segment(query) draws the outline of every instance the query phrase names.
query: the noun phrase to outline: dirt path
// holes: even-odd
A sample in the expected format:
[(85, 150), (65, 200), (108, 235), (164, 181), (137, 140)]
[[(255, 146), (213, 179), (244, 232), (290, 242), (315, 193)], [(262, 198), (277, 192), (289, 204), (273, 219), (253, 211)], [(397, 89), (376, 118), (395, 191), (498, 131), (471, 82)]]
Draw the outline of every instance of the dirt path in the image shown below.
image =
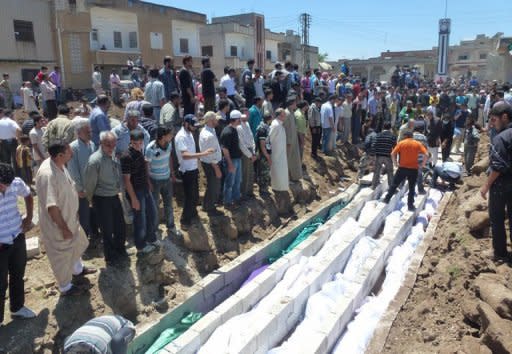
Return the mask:
[[(479, 189), (485, 180), (486, 175), (466, 177), (463, 184), (454, 194), (440, 221), (437, 234), (434, 238), (419, 270), (416, 283), (407, 301), (403, 306), (393, 325), (388, 337), (385, 348), (385, 353), (491, 353), (491, 348), (496, 352), (510, 352), (511, 348), (509, 338), (512, 328), (512, 322), (503, 319), (494, 313), (493, 309), (499, 312), (499, 307), (504, 306), (502, 316), (511, 319), (512, 290), (508, 290), (509, 281), (512, 276), (512, 268), (505, 264), (497, 264), (491, 259), (492, 249), (486, 203), (479, 195)], [(479, 157), (483, 157), (486, 153), (487, 138), (480, 145)], [(508, 350), (503, 351), (502, 343), (508, 341)], [(492, 308), (485, 306), (484, 302), (489, 303)]]
[[(165, 228), (160, 224), (163, 241), (162, 251), (138, 260), (133, 245), (129, 244), (130, 263), (124, 267), (105, 267), (101, 242), (92, 242), (84, 258), (85, 263), (98, 268), (99, 272), (85, 280), (79, 286), (90, 289), (86, 295), (69, 298), (60, 298), (45, 254), (28, 262), (26, 274), (26, 305), (38, 313), (37, 319), (26, 321), (10, 321), (7, 300), (5, 325), (0, 331), (0, 353), (24, 354), (31, 353), (59, 353), (64, 339), (85, 322), (93, 317), (114, 312), (123, 315), (137, 323), (147, 322), (172, 309), (186, 298), (188, 289), (213, 270), (225, 264), (268, 237), (288, 218), (296, 219), (310, 212), (323, 200), (330, 198), (355, 180), (354, 163), (357, 153), (342, 146), (337, 155), (315, 161), (306, 154), (304, 163), (307, 167), (306, 179), (302, 184), (293, 186), (291, 196), (292, 203), (287, 213), (278, 210), (274, 198), (256, 198), (247, 202), (234, 213), (227, 212), (225, 216), (210, 218), (200, 211), (201, 224), (185, 233), (183, 238), (167, 237)], [(176, 220), (181, 214), (181, 205), (175, 207)], [(305, 152), (310, 151), (310, 142), (307, 138)], [(38, 232), (37, 227), (30, 235), (37, 238)]]

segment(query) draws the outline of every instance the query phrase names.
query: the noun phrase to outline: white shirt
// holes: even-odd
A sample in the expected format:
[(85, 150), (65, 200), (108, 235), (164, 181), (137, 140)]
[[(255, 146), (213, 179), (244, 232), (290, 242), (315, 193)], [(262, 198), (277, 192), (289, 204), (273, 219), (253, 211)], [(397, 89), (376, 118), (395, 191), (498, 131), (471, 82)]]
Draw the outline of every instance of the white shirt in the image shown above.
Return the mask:
[(26, 112), (30, 112), (38, 109), (35, 103), (33, 91), (30, 87), (25, 87), (21, 89), (23, 96), (23, 104)]
[(255, 153), (255, 143), (253, 135), (250, 127), (248, 122), (243, 122), (237, 127), (237, 131), (239, 138), (239, 145), (242, 152), (247, 158), (251, 158)]
[[(32, 145), (33, 147), (33, 159), (36, 161), (42, 161), (48, 157), (48, 156), (45, 149), (43, 145), (43, 136), (45, 128), (36, 129), (34, 126), (29, 133), (29, 137)], [(39, 150), (43, 155), (44, 156), (39, 156), (39, 155), (34, 147), (37, 146)]]
[(225, 87), (227, 91), (227, 95), (230, 96), (235, 95), (236, 93), (235, 87), (235, 83), (234, 79), (229, 76), (229, 74), (227, 74), (222, 77), (220, 82), (220, 86)]
[(43, 81), (40, 85), (41, 94), (44, 101), (51, 100), (55, 100), (55, 96), (56, 86), (52, 83), (49, 81)]
[(4, 117), (0, 119), (0, 140), (6, 140), (15, 139), (17, 135), (17, 130), (22, 130), (19, 126), (15, 121), (8, 117)]
[(17, 198), (22, 197), (24, 198), (30, 195), (30, 189), (20, 178), (15, 177), (13, 181), (9, 186), (4, 193), (0, 193), (0, 243), (5, 244), (13, 244), (14, 239), (22, 232), (22, 219), (17, 204)]
[(330, 119), (331, 117), (334, 123), (334, 115), (332, 105), (330, 101), (328, 101), (321, 105), (321, 120), (322, 128), (332, 128), (329, 117)]
[(263, 86), (264, 80), (261, 76), (257, 79), (254, 78), (254, 86), (256, 94), (256, 96), (258, 96), (264, 99), (264, 93)]
[(199, 146), (201, 153), (210, 148), (214, 149), (214, 153), (200, 158), (201, 161), (208, 164), (212, 164), (219, 163), (222, 158), (221, 150), (215, 130), (215, 129), (208, 126), (205, 126), (200, 133), (199, 138)]
[(196, 147), (193, 135), (183, 127), (182, 127), (177, 134), (175, 138), (175, 142), (176, 154), (178, 159), (179, 165), (179, 170), (182, 172), (192, 171), (198, 169), (198, 162), (196, 158), (190, 159), (183, 159), (182, 152), (196, 153)]

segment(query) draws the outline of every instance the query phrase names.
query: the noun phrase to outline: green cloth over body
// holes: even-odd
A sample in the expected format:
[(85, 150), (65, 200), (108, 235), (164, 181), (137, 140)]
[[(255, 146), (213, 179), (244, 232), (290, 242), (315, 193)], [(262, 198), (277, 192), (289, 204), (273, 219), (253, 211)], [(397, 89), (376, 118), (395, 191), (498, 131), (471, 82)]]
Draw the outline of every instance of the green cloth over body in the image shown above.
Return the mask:
[(177, 338), (187, 330), (202, 317), (202, 313), (198, 313), (190, 312), (185, 315), (180, 321), (180, 322), (173, 327), (167, 329), (162, 332), (159, 337), (145, 353), (148, 354), (157, 354), (163, 349), (170, 343)]

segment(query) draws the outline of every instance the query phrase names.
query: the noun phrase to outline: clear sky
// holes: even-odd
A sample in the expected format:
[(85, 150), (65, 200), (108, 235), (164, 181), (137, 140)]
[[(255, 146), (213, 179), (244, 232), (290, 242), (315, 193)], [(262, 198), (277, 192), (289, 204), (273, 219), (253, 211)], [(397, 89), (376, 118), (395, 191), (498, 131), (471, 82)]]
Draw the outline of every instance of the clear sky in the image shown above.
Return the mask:
[[(330, 0), (296, 0), (292, 1), (252, 0), (239, 1), (227, 0), (145, 0), (152, 2), (199, 12), (206, 14), (209, 20), (213, 17), (231, 15), (247, 12), (256, 12), (265, 14), (265, 27), (277, 32), (283, 32), (288, 29), (299, 31), (299, 14), (306, 12), (313, 16), (310, 34), (310, 44), (318, 46), (321, 53), (328, 53), (328, 60), (347, 58), (365, 58), (378, 56), (383, 51), (427, 49), (437, 46), (438, 34), (438, 20), (444, 17), (445, 9), (445, 0), (374, 0), (358, 1)], [(510, 25), (512, 10), (512, 0), (448, 0), (448, 17), (452, 19), (452, 29), (450, 37), (450, 44), (458, 44), (460, 40), (473, 38), (478, 34), (485, 34), (491, 36), (498, 32), (503, 32), (507, 35), (512, 35)]]

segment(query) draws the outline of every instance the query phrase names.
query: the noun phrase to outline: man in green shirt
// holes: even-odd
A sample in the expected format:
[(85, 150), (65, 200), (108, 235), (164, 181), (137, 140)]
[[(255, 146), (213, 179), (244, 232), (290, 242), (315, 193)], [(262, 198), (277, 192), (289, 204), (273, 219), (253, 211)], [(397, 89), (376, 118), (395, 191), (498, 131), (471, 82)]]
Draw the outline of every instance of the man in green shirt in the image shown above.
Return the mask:
[(295, 118), (298, 137), (299, 143), (299, 148), (301, 160), (302, 162), (305, 140), (305, 136), (307, 129), (307, 124), (306, 115), (309, 108), (307, 101), (301, 101), (297, 104), (297, 108), (294, 113)]

